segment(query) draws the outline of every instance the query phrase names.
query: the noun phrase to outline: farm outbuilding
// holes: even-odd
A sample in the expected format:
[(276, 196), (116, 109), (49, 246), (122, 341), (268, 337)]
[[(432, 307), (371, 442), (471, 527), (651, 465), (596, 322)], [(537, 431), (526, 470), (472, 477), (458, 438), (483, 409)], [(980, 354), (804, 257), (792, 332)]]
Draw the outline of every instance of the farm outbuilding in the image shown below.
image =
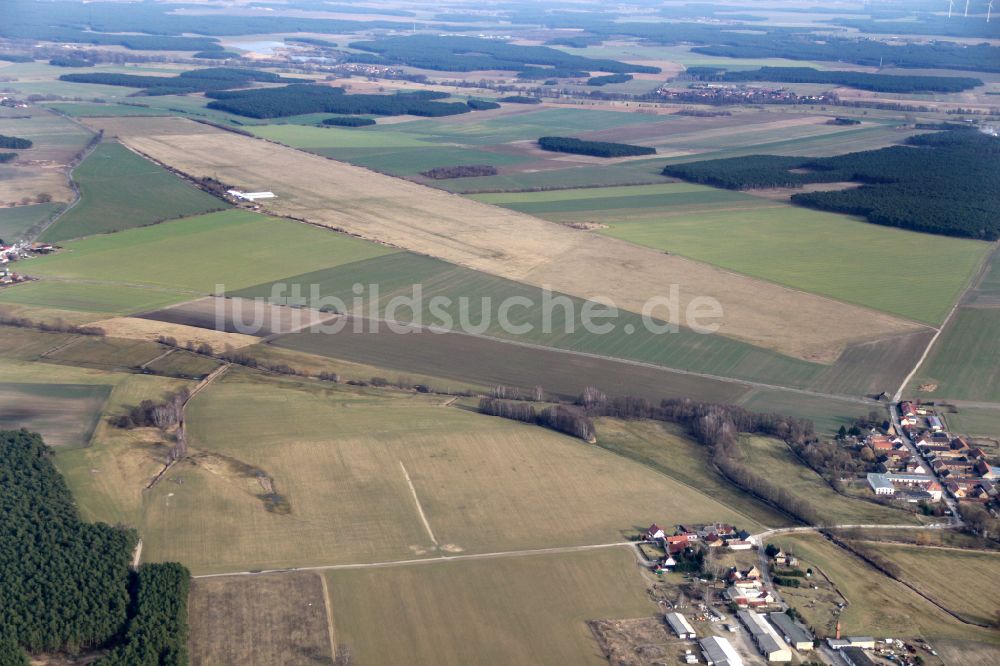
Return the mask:
[(782, 636), (787, 643), (796, 650), (805, 651), (814, 649), (814, 637), (805, 627), (785, 613), (770, 613), (768, 618)]
[(696, 638), (696, 633), (694, 629), (687, 619), (681, 613), (672, 612), (665, 615), (667, 623), (678, 637), (684, 639), (692, 639)]
[(721, 637), (712, 636), (700, 640), (699, 642), (705, 659), (708, 666), (743, 666), (742, 659), (729, 640)]
[(766, 620), (764, 616), (752, 611), (738, 611), (738, 616), (749, 631), (755, 644), (768, 662), (790, 662), (792, 658), (791, 650), (784, 640)]

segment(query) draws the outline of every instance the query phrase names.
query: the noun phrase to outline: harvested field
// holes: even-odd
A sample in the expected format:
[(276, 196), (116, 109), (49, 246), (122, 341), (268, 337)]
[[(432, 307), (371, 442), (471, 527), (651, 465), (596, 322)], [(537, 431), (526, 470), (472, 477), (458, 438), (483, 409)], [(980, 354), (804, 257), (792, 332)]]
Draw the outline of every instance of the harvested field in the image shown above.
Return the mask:
[(41, 239), (48, 242), (56, 242), (95, 234), (121, 231), (128, 228), (143, 226), (166, 220), (200, 214), (227, 208), (227, 203), (202, 191), (159, 166), (144, 159), (117, 143), (108, 142), (99, 145), (73, 172), (73, 177), (81, 192), (81, 199), (42, 235)]
[(697, 488), (742, 514), (743, 518), (736, 521), (739, 528), (754, 531), (757, 524), (777, 527), (795, 524), (790, 518), (770, 505), (744, 492), (723, 477), (712, 464), (707, 449), (685, 434), (679, 426), (648, 420), (628, 421), (602, 417), (596, 421), (598, 446), (619, 455), (644, 465), (679, 482)]
[(239, 664), (243, 666), (269, 666), (281, 664), (311, 665), (330, 664), (332, 657), (321, 574), (301, 572), (278, 575), (194, 580), (192, 584), (188, 603), (190, 633), (188, 647), (192, 666), (218, 666), (224, 664)]
[[(860, 308), (738, 276), (702, 264), (546, 223), (534, 218), (464, 200), (408, 182), (375, 175), (364, 170), (258, 140), (199, 126), (189, 133), (194, 123), (176, 119), (125, 118), (90, 121), (136, 150), (193, 176), (214, 174), (226, 182), (250, 188), (268, 185), (279, 197), (268, 202), (268, 209), (434, 256), (470, 268), (586, 298), (602, 293), (614, 298), (620, 308), (638, 313), (650, 298), (662, 293), (655, 285), (680, 284), (682, 308), (696, 295), (717, 298), (727, 313), (719, 333), (796, 356), (816, 360), (834, 360), (845, 345), (913, 329), (913, 324)], [(819, 319), (827, 323), (821, 328), (813, 324)], [(158, 130), (172, 122), (166, 133)]]
[(328, 572), (338, 643), (348, 644), (359, 663), (384, 664), (407, 663), (461, 666), (468, 664), (607, 664), (586, 622), (594, 619), (649, 616), (657, 610), (648, 597), (633, 554), (626, 549), (456, 562), (366, 571)]
[[(193, 338), (181, 337), (199, 333), (206, 338), (216, 337), (216, 342), (208, 341), (215, 346), (223, 347), (227, 343), (239, 348), (258, 342), (257, 338), (294, 332), (331, 319), (334, 315), (307, 308), (291, 308), (238, 298), (205, 297), (195, 300), (140, 315), (135, 319), (149, 323), (144, 328), (151, 332), (164, 329), (164, 335), (172, 335), (180, 341)], [(181, 335), (173, 334), (169, 325), (173, 325)]]
[(50, 447), (84, 446), (88, 443), (95, 428), (104, 404), (111, 392), (110, 386), (77, 384), (36, 384), (0, 382), (0, 429), (15, 429), (24, 428), (41, 433)]
[(77, 124), (40, 107), (33, 107), (29, 109), (5, 110), (0, 115), (0, 134), (22, 137), (33, 141), (33, 148), (17, 151), (18, 157), (11, 163), (0, 165), (0, 206), (19, 202), (25, 197), (33, 199), (43, 193), (51, 195), (53, 202), (67, 203), (73, 200), (74, 194), (69, 185), (67, 174), (69, 166), (90, 141), (91, 135)]
[(420, 333), (401, 335), (385, 329), (377, 333), (356, 333), (349, 327), (335, 334), (306, 332), (284, 336), (273, 342), (275, 346), (386, 368), (403, 373), (417, 373), (487, 386), (504, 385), (517, 387), (527, 392), (539, 384), (550, 394), (573, 399), (587, 386), (594, 384), (610, 395), (642, 395), (651, 399), (687, 397), (717, 402), (733, 402), (748, 388), (743, 385), (673, 372), (669, 369), (630, 364), (612, 360), (565, 353), (557, 350), (522, 346), (487, 338), (451, 333)]
[(816, 376), (809, 386), (813, 390), (838, 394), (874, 396), (884, 391), (892, 394), (919, 359), (934, 333), (930, 328), (917, 331), (872, 342), (854, 344), (847, 347), (836, 363), (830, 366)]
[(230, 347), (236, 349), (255, 344), (259, 341), (256, 337), (215, 330), (162, 320), (144, 317), (120, 317), (95, 321), (92, 325), (102, 327), (108, 336), (138, 340), (157, 341), (161, 336), (172, 337), (182, 346), (190, 342), (196, 345), (207, 344), (220, 351)]
[[(867, 635), (906, 638), (924, 638), (934, 644), (934, 639), (945, 638), (969, 640), (992, 644), (994, 651), (1000, 643), (1000, 635), (995, 631), (962, 624), (902, 584), (887, 577), (855, 556), (817, 535), (801, 536), (782, 536), (773, 540), (777, 545), (798, 556), (804, 567), (819, 567), (824, 575), (829, 578), (847, 601), (847, 606), (839, 616), (843, 635)], [(819, 637), (834, 636), (836, 621), (834, 601), (817, 602), (816, 606), (811, 608), (803, 604), (795, 603)]]
[[(649, 506), (657, 506), (657, 519), (669, 522), (721, 520), (741, 522), (736, 512), (694, 488), (677, 483), (638, 464), (548, 430), (443, 405), (440, 397), (262, 377), (235, 369), (203, 390), (188, 405), (187, 422), (192, 459), (178, 465), (146, 497), (143, 522), (144, 556), (153, 561), (177, 559), (197, 573), (415, 559), (462, 551), (472, 553), (616, 542), (649, 520)], [(433, 539), (421, 520), (417, 500), (433, 532)], [(271, 488), (265, 489), (258, 480), (266, 477)]]
[(971, 622), (987, 625), (995, 623), (998, 608), (996, 600), (1000, 592), (1000, 582), (996, 575), (1000, 562), (1000, 553), (993, 553), (869, 542), (862, 542), (865, 548), (872, 550), (898, 565), (902, 571), (901, 578), (945, 607)]

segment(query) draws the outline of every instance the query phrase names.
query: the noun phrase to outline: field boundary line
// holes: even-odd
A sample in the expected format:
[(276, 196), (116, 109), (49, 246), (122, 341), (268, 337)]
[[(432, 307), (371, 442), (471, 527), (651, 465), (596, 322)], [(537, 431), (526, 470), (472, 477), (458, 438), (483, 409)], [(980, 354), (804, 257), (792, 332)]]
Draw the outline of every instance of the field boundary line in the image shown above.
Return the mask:
[(193, 579), (201, 579), (288, 573), (303, 571), (326, 571), (372, 569), (460, 561), (496, 559), (506, 557), (522, 557), (551, 554), (559, 554), (627, 547), (634, 548), (637, 542), (621, 541), (611, 543), (532, 549), (471, 554), (445, 555), (429, 558), (363, 563), (355, 563), (284, 568), (261, 570), (250, 570), (231, 572), (194, 575)]
[(414, 485), (402, 461), (400, 459), (399, 464), (412, 495), (420, 519), (432, 543), (437, 547), (440, 545), (435, 536), (423, 509)]
[(318, 571), (316, 575), (320, 578), (322, 590), (324, 598), (324, 606), (325, 610), (329, 641), (331, 652), (331, 660), (336, 663), (337, 657), (336, 638), (332, 607), (327, 580), (325, 575)]
[(380, 318), (374, 318), (345, 313), (340, 316), (350, 319), (363, 319), (380, 323), (391, 324), (433, 333), (449, 333), (487, 340), (503, 344), (508, 344), (541, 351), (548, 351), (570, 355), (620, 363), (657, 370), (664, 372), (697, 377), (754, 388), (760, 388), (794, 393), (828, 399), (833, 399), (867, 405), (877, 404), (870, 399), (852, 395), (827, 393), (801, 388), (795, 388), (742, 379), (680, 369), (648, 362), (538, 344), (486, 335), (469, 333), (458, 330), (447, 330), (436, 327)]
[(150, 365), (172, 354), (177, 351), (177, 348), (170, 348), (159, 355), (147, 361), (140, 365), (140, 369), (144, 370)]
[(899, 402), (903, 393), (910, 382), (923, 365), (940, 336), (951, 321), (956, 313), (963, 305), (969, 293), (977, 288), (992, 265), (992, 260), (995, 254), (1000, 251), (1000, 244), (985, 256), (976, 274), (970, 278), (964, 290), (960, 293), (944, 321), (936, 330), (920, 358), (894, 394), (892, 402)]

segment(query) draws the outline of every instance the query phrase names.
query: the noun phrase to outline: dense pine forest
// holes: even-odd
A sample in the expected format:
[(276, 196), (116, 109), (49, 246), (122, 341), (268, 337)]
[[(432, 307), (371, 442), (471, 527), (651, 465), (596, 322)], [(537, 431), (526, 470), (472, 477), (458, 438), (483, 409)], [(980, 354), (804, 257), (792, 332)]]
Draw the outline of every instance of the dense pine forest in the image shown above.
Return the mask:
[(322, 124), (331, 126), (348, 127), (357, 127), (372, 126), (376, 124), (374, 120), (369, 118), (350, 116), (335, 116), (321, 120)]
[(269, 83), (292, 82), (303, 83), (302, 79), (287, 78), (273, 73), (250, 69), (218, 67), (187, 71), (173, 77), (151, 76), (100, 72), (67, 74), (60, 77), (61, 81), (142, 88), (147, 95), (161, 95), (224, 90), (248, 86), (253, 82), (265, 82)]
[(873, 223), (931, 233), (988, 240), (1000, 239), (1000, 173), (995, 166), (1000, 158), (1000, 139), (971, 129), (958, 129), (910, 137), (904, 145), (825, 158), (794, 157), (761, 155), (667, 166), (662, 173), (685, 180), (729, 189), (746, 189), (776, 187), (795, 187), (813, 183), (848, 181), (862, 183), (861, 187), (828, 192), (802, 192), (791, 197), (793, 203), (818, 209), (863, 216)]
[[(118, 645), (124, 632), (128, 646), (139, 640), (130, 628), (142, 633), (143, 655), (177, 653), (178, 660), (145, 659), (114, 662), (139, 666), (186, 663), (182, 651), (170, 650), (184, 635), (187, 571), (177, 565), (165, 565), (134, 577), (128, 565), (138, 536), (131, 529), (81, 522), (69, 489), (51, 461), (53, 453), (38, 434), (22, 431), (0, 431), (0, 513), (3, 517), (3, 528), (0, 532), (0, 659), (0, 664), (27, 664), (24, 652), (72, 652)], [(129, 591), (135, 586), (139, 594), (134, 605)]]
[(568, 153), (601, 157), (620, 157), (656, 154), (655, 148), (621, 143), (582, 140), (570, 137), (542, 137), (538, 139), (538, 147), (548, 151)]
[(443, 92), (439, 95), (410, 93), (390, 95), (374, 94), (346, 94), (342, 88), (313, 85), (296, 84), (277, 88), (255, 89), (240, 91), (211, 91), (205, 94), (215, 100), (206, 105), (210, 108), (253, 118), (273, 118), (312, 113), (395, 115), (405, 114), (432, 117), (466, 113), (472, 110), (468, 104), (461, 102), (447, 102), (435, 101), (435, 97), (447, 97)]
[(904, 93), (931, 92), (954, 93), (982, 86), (983, 82), (979, 78), (951, 76), (899, 75), (874, 74), (863, 72), (828, 70), (819, 70), (807, 67), (762, 67), (756, 70), (730, 71), (713, 67), (691, 67), (686, 70), (685, 74), (700, 80), (734, 82), (760, 81), (796, 83), (814, 83), (853, 87), (859, 89), (881, 92)]
[[(625, 63), (613, 60), (587, 58), (544, 46), (531, 46), (517, 45), (501, 40), (482, 39), (476, 37), (416, 35), (405, 37), (386, 37), (375, 40), (351, 43), (351, 47), (371, 54), (353, 54), (349, 60), (356, 62), (392, 65), (407, 65), (425, 69), (451, 71), (500, 70), (531, 71), (541, 66), (583, 75), (591, 71), (618, 73), (659, 73), (659, 68)], [(550, 69), (550, 77), (561, 76)]]

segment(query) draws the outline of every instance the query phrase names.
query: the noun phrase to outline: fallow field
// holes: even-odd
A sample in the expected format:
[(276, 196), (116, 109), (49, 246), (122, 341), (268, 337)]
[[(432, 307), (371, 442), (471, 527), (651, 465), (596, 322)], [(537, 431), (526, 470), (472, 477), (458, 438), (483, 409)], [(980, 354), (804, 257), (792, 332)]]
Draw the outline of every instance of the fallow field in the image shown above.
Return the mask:
[(192, 458), (176, 468), (146, 496), (142, 529), (146, 555), (150, 560), (179, 559), (198, 574), (261, 568), (406, 560), (451, 553), (474, 553), (615, 542), (651, 519), (649, 506), (657, 507), (655, 519), (667, 522), (722, 520), (739, 522), (754, 530), (759, 526), (697, 489), (676, 482), (634, 462), (540, 428), (444, 406), (440, 398), (274, 380), (232, 370), (193, 398), (187, 413)]
[[(783, 536), (772, 541), (787, 551), (795, 553), (806, 567), (820, 567), (824, 576), (829, 577), (848, 603), (839, 617), (843, 635), (861, 635), (881, 637), (923, 638), (933, 643), (935, 639), (961, 639), (992, 644), (994, 650), (1000, 641), (996, 631), (963, 624), (902, 584), (889, 578), (846, 551), (817, 535), (802, 536)], [(811, 606), (800, 602), (797, 607), (811, 627), (823, 636), (834, 636), (836, 620), (831, 611), (836, 609), (827, 604)], [(802, 596), (797, 592), (792, 591), (789, 598)]]
[(653, 616), (657, 610), (646, 594), (633, 553), (623, 547), (601, 551), (455, 562), (373, 570), (331, 571), (326, 574), (329, 583), (337, 644), (347, 644), (359, 663), (430, 663), (443, 665), (537, 663), (607, 664), (585, 621)]
[(995, 574), (1000, 564), (1000, 553), (901, 545), (876, 542), (865, 542), (863, 546), (873, 550), (899, 566), (902, 571), (901, 578), (915, 588), (969, 621), (988, 626), (996, 622), (998, 610), (996, 600), (1000, 592), (1000, 583)]
[(189, 599), (190, 635), (189, 640), (190, 662), (193, 666), (214, 666), (220, 664), (293, 664), (304, 666), (330, 665), (332, 657), (322, 574), (302, 572), (268, 576), (206, 579), (196, 579), (192, 583)]

